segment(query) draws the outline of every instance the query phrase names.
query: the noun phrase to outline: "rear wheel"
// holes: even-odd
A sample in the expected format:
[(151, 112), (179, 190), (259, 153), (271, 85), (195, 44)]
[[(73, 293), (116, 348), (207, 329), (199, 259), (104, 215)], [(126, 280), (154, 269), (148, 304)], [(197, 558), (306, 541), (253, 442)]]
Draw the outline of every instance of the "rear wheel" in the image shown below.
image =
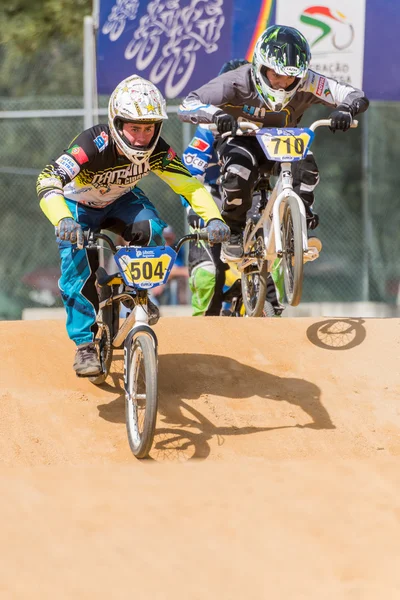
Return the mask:
[(288, 303), (293, 306), (297, 306), (300, 302), (302, 294), (303, 276), (303, 249), (302, 238), (301, 215), (299, 207), (296, 199), (290, 196), (287, 201), (284, 211), (282, 225), (283, 266), (284, 278), (285, 292)]
[(138, 458), (145, 458), (150, 452), (153, 441), (157, 415), (158, 397), (157, 372), (157, 361), (156, 352), (153, 341), (148, 334), (140, 334), (135, 338), (125, 345), (126, 377), (126, 393), (125, 408), (127, 432), (130, 447), (134, 455)]
[[(259, 317), (263, 316), (264, 304), (266, 299), (268, 270), (268, 263), (262, 258), (255, 258), (255, 262), (246, 267), (241, 275), (242, 293), (242, 298), (246, 313), (250, 317)], [(264, 256), (264, 242), (261, 234), (256, 237), (253, 248), (251, 250), (257, 256)]]

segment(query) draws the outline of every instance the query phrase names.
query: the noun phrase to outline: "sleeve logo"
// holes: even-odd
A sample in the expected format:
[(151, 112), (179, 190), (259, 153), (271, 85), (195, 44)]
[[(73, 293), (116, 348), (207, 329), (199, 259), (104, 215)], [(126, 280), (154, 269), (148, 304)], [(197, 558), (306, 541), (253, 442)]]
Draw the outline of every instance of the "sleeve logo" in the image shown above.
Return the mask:
[(103, 132), (93, 140), (95, 144), (99, 151), (100, 152), (101, 152), (108, 146), (109, 138), (108, 134), (107, 133), (103, 131)]
[(196, 149), (201, 151), (202, 152), (206, 151), (210, 146), (210, 144), (209, 144), (203, 140), (197, 137), (194, 137), (190, 143), (189, 146)]
[(316, 94), (319, 96), (321, 96), (325, 85), (325, 77), (321, 77), (319, 80), (317, 89)]
[(67, 150), (67, 152), (73, 156), (78, 163), (78, 164), (82, 165), (89, 161), (88, 157), (82, 147), (78, 146), (79, 145), (74, 145), (74, 146)]
[(167, 154), (167, 161), (171, 162), (176, 156), (176, 152), (170, 147)]
[(63, 154), (55, 161), (69, 176), (72, 179), (79, 173), (80, 169), (76, 162), (67, 154)]

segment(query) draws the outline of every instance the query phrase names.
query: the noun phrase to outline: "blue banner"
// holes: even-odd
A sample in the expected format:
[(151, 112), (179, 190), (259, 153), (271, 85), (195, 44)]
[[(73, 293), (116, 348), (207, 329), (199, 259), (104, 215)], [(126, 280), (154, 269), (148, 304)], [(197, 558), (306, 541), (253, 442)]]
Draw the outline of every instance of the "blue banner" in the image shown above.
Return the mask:
[[(233, 58), (251, 58), (256, 39), (269, 24), (275, 23), (276, 8), (273, 0), (100, 0), (99, 27), (97, 41), (97, 77), (99, 94), (110, 94), (120, 81), (131, 74), (137, 73), (156, 84), (167, 99), (184, 96), (217, 75), (223, 64)], [(366, 0), (363, 88), (370, 100), (400, 100), (400, 61), (397, 42), (397, 31), (400, 20), (400, 2), (383, 2), (379, 0)]]

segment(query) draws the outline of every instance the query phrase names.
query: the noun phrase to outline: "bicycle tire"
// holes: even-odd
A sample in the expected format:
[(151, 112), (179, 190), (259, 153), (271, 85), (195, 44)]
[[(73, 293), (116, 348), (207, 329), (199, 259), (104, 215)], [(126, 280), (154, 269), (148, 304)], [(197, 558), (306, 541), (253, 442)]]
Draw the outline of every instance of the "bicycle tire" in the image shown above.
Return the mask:
[[(99, 310), (98, 314), (99, 328), (97, 340), (99, 351), (99, 357), (102, 368), (102, 372), (98, 376), (89, 377), (89, 381), (95, 385), (102, 385), (106, 380), (110, 371), (113, 355), (113, 350), (112, 341), (114, 332), (115, 320), (119, 307), (113, 303)], [(99, 300), (102, 301), (110, 297), (111, 293), (111, 288), (108, 286), (101, 286), (99, 292)]]
[(282, 262), (284, 275), (284, 279), (285, 293), (288, 304), (292, 306), (297, 306), (301, 301), (303, 281), (303, 248), (302, 237), (301, 214), (297, 201), (293, 196), (288, 197), (284, 211), (282, 224), (283, 258)]
[[(139, 334), (131, 342), (125, 344), (126, 376), (125, 412), (128, 439), (131, 450), (136, 457), (141, 459), (147, 457), (151, 449), (154, 437), (157, 414), (158, 402), (157, 357), (152, 339), (146, 334)], [(143, 416), (143, 426), (141, 431), (140, 424), (140, 417)], [(138, 410), (143, 410), (144, 414), (140, 415)], [(142, 402), (138, 405), (138, 401), (144, 401), (144, 407)]]
[[(267, 290), (268, 264), (266, 260), (257, 260), (256, 263), (245, 268), (241, 275), (242, 299), (245, 309), (246, 314), (250, 317), (261, 317), (263, 313)], [(263, 243), (263, 239), (261, 235), (257, 236), (255, 244)]]

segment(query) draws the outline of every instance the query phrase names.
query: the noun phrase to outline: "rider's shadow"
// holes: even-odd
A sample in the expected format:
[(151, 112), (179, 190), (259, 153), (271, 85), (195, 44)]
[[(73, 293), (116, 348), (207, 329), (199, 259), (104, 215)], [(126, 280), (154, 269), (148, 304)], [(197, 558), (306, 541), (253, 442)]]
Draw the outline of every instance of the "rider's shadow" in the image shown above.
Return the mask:
[[(216, 437), (219, 445), (223, 445), (224, 437), (235, 435), (246, 435), (279, 429), (300, 427), (318, 429), (331, 429), (335, 428), (328, 413), (320, 400), (321, 392), (319, 387), (304, 379), (278, 376), (241, 363), (234, 359), (223, 356), (200, 354), (171, 354), (159, 356), (159, 415), (152, 455), (170, 455), (175, 457), (190, 452), (190, 458), (206, 458), (210, 452), (209, 440)], [(283, 400), (302, 409), (310, 418), (310, 422), (304, 425), (297, 423), (265, 427), (254, 426), (216, 425), (199, 410), (199, 403), (195, 407), (189, 402), (200, 399), (215, 412), (216, 408), (215, 403), (209, 403), (208, 396), (216, 396), (233, 400), (258, 396), (260, 400), (260, 411), (264, 402)], [(115, 400), (98, 407), (100, 416), (111, 422), (125, 423), (124, 394)], [(221, 415), (216, 417), (221, 421), (226, 421), (230, 411), (226, 411)], [(122, 374), (117, 381), (114, 373), (114, 384), (122, 385)], [(107, 387), (115, 393), (115, 388)]]

